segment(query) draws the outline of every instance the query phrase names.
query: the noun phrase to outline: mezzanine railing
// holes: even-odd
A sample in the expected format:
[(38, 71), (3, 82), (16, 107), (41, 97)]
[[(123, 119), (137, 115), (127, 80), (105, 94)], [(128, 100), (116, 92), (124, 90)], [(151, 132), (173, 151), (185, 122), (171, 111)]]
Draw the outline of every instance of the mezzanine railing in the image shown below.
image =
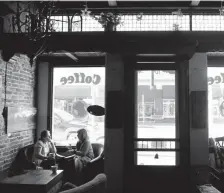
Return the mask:
[[(153, 14), (147, 14), (143, 15), (141, 19), (139, 20), (136, 15), (132, 14), (124, 15), (121, 18), (121, 23), (116, 27), (116, 31), (224, 31), (224, 16), (217, 13), (216, 15), (210, 15), (202, 13), (200, 14), (185, 14), (182, 16), (173, 15), (171, 14), (155, 13)], [(88, 16), (78, 16), (59, 15), (55, 16), (51, 16), (51, 19), (54, 20), (54, 26), (55, 32), (71, 32), (100, 31), (104, 31), (104, 29), (100, 23), (92, 17)]]

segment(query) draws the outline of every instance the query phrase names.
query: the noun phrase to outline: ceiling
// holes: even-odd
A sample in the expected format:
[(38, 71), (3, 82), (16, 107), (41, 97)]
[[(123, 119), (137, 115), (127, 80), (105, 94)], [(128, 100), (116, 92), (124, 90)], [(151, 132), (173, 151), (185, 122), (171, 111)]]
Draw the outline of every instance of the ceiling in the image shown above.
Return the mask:
[[(203, 0), (197, 0), (187, 1), (183, 0), (163, 1), (157, 0), (159, 1), (140, 1), (142, 0), (136, 1), (128, 1), (112, 0), (104, 1), (106, 0), (96, 1), (93, 0), (89, 1), (69, 1), (59, 0), (55, 2), (55, 9), (60, 15), (60, 9), (63, 13), (64, 11), (79, 12), (87, 6), (90, 11), (95, 12), (110, 11), (134, 13), (139, 13), (140, 11), (144, 13), (151, 12), (169, 12), (176, 9), (180, 8), (184, 12), (192, 11), (201, 12), (215, 12), (219, 13), (220, 6), (223, 0), (215, 0), (211, 1)], [(5, 15), (13, 11), (9, 5), (15, 2), (7, 1), (0, 1), (0, 15)], [(40, 5), (40, 2), (34, 1), (36, 5)], [(24, 2), (25, 4), (30, 2)]]
[(203, 0), (197, 0), (187, 1), (183, 0), (169, 1), (159, 1), (161, 0), (155, 1), (128, 1), (112, 0), (104, 1), (106, 0), (100, 1), (61, 1), (56, 1), (56, 7), (57, 13), (61, 13), (60, 11), (64, 12), (65, 10), (69, 13), (78, 13), (86, 7), (93, 13), (99, 13), (107, 11), (110, 11), (118, 13), (137, 13), (141, 12), (146, 13), (153, 13), (151, 12), (161, 13), (174, 11), (180, 8), (184, 12), (206, 12), (210, 13), (213, 12), (219, 14), (219, 8), (220, 10), (222, 0), (215, 0), (211, 1)]
[(110, 9), (114, 8), (125, 9), (135, 9), (150, 8), (154, 7), (155, 8), (164, 8), (168, 9), (171, 8), (192, 8), (196, 7), (207, 8), (214, 8), (221, 7), (221, 0), (215, 1), (216, 0), (211, 1), (203, 0), (183, 1), (185, 0), (167, 1), (130, 1), (110, 0), (108, 1), (57, 1), (57, 6), (61, 8), (70, 8), (68, 9), (74, 8), (81, 9), (86, 5), (87, 5), (89, 9), (94, 9), (99, 8)]
[[(168, 51), (174, 54), (176, 50), (180, 51), (178, 46), (187, 47), (181, 45), (192, 41), (195, 48), (196, 39), (199, 43), (198, 49), (210, 50), (211, 46), (216, 47), (223, 46), (223, 35), (220, 31), (220, 36), (214, 35), (215, 36), (210, 36), (204, 33), (200, 33), (198, 36), (192, 33), (186, 34), (187, 35), (179, 38), (185, 42), (177, 41), (177, 36), (170, 32), (160, 33), (156, 32), (149, 34), (148, 32), (134, 33), (121, 33), (109, 35), (98, 33), (95, 34), (91, 32), (92, 33), (68, 34), (54, 34), (49, 40), (48, 45), (48, 49), (54, 51), (64, 49), (69, 52), (80, 51), (73, 54), (79, 58), (90, 57), (94, 59), (99, 57), (104, 58), (105, 53), (100, 52), (111, 52), (115, 50), (126, 53), (140, 51), (143, 53), (161, 53)], [(186, 1), (182, 0), (170, 1), (117, 1), (113, 0), (107, 1), (59, 1), (55, 1), (57, 9), (76, 11), (79, 12), (87, 6), (92, 11), (96, 10), (99, 11), (120, 10), (135, 13), (133, 12), (139, 13), (139, 11), (151, 12), (151, 10), (165, 12), (167, 11), (171, 13), (170, 10), (180, 8), (184, 10), (214, 10), (218, 13), (221, 6), (221, 1), (208, 1), (204, 0)], [(0, 2), (0, 14), (4, 15), (14, 11), (8, 7), (5, 2)], [(27, 43), (27, 47), (23, 46), (27, 53), (30, 44)], [(170, 45), (173, 44), (173, 50), (163, 45)], [(213, 37), (213, 39), (209, 43), (206, 37)], [(66, 55), (65, 53), (61, 53), (59, 52), (57, 56)], [(10, 35), (10, 41), (12, 41), (12, 37)], [(162, 41), (161, 45), (157, 44)], [(207, 35), (204, 38), (203, 34)], [(71, 39), (76, 41), (71, 42)], [(90, 51), (92, 53), (85, 53)], [(20, 46), (17, 47), (21, 50)], [(150, 46), (152, 45), (158, 45), (156, 46)], [(133, 36), (129, 34), (134, 34)], [(102, 40), (96, 42), (97, 40)]]

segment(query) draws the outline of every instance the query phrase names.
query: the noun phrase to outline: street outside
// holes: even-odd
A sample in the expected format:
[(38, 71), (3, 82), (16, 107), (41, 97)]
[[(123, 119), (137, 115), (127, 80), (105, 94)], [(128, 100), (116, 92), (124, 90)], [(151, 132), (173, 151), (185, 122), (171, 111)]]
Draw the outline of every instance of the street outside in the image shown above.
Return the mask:
[[(150, 124), (147, 126), (138, 125), (138, 138), (175, 138), (175, 125), (171, 123), (162, 123), (164, 124), (158, 123), (159, 124), (153, 123), (155, 124)], [(176, 153), (174, 152), (163, 152), (159, 151), (159, 152), (154, 151), (152, 152), (138, 152), (137, 155), (137, 165), (175, 165), (175, 161), (176, 161), (175, 157)], [(158, 158), (159, 159), (156, 158), (157, 156), (154, 155), (158, 154)]]
[[(174, 152), (138, 152), (137, 157), (137, 165), (175, 165), (175, 159), (176, 153)], [(173, 125), (168, 125), (169, 123), (166, 125), (168, 126), (162, 125), (151, 125), (153, 126), (147, 128), (145, 127), (139, 126), (138, 134), (138, 138), (175, 138), (175, 126)], [(214, 123), (210, 125), (209, 134), (209, 138), (212, 137), (214, 138), (219, 137), (223, 137), (224, 135), (224, 124), (222, 123)], [(156, 154), (158, 154), (158, 159), (154, 159)]]
[(224, 135), (224, 123), (212, 123), (211, 125), (210, 123), (209, 130), (209, 137), (215, 138), (218, 137), (223, 137)]
[[(140, 165), (175, 165), (175, 152), (138, 152), (137, 160), (137, 164)], [(175, 126), (168, 123), (169, 125), (167, 126), (163, 124), (164, 125), (152, 125), (148, 126), (144, 125), (139, 125), (138, 134), (137, 138), (175, 138)], [(64, 129), (56, 128), (55, 129), (53, 133), (53, 138), (56, 143), (62, 145), (68, 146), (69, 144), (74, 145), (76, 145), (77, 139), (77, 134), (74, 134), (75, 140), (74, 138), (70, 140), (66, 140), (66, 135)], [(104, 137), (99, 140), (101, 141), (95, 141), (96, 138), (104, 136), (104, 124), (99, 124), (100, 129), (98, 131), (102, 131), (94, 134), (99, 136), (95, 136), (91, 140), (91, 133), (90, 135), (90, 139), (92, 143), (97, 142), (104, 144)], [(156, 153), (158, 153), (159, 157), (158, 159), (154, 159)]]
[[(164, 124), (158, 123), (159, 124), (154, 123), (154, 124), (143, 125), (139, 125), (138, 128), (138, 138), (175, 138), (175, 125), (171, 123)], [(175, 165), (176, 156), (176, 152), (158, 152), (154, 151), (156, 152), (138, 152), (137, 155), (137, 165)], [(60, 142), (61, 145), (66, 145), (66, 146), (70, 144), (75, 145), (77, 140), (66, 140), (64, 130), (62, 130), (58, 129), (53, 132), (54, 136), (54, 140)], [(212, 137), (219, 137), (224, 136), (224, 133), (223, 124), (213, 124), (212, 127), (209, 132), (209, 136)], [(95, 134), (100, 136), (97, 137), (104, 136), (104, 125), (100, 123), (100, 131), (102, 131)], [(104, 137), (103, 137), (100, 142), (104, 144)], [(157, 153), (158, 155), (158, 159), (154, 158)], [(97, 141), (93, 141), (91, 142), (95, 142)]]
[[(90, 139), (92, 143), (100, 143), (104, 144), (104, 125), (103, 121), (95, 123), (93, 119), (85, 120), (89, 123), (86, 126), (81, 123), (77, 123), (77, 116), (73, 116), (77, 109), (74, 109), (81, 96), (82, 100), (90, 100), (85, 103), (90, 104), (94, 103), (104, 105), (105, 68), (92, 68), (87, 67), (83, 68), (54, 68), (54, 86), (60, 87), (61, 89), (67, 88), (67, 92), (58, 92), (55, 95), (55, 104), (54, 115), (53, 121), (52, 136), (57, 145), (76, 145), (77, 140), (77, 131), (82, 128), (86, 128), (88, 130)], [(162, 71), (145, 70), (141, 71), (138, 71), (138, 99), (139, 105), (138, 114), (138, 119), (139, 123), (138, 128), (137, 138), (175, 138), (175, 126), (174, 122), (175, 112), (175, 75), (167, 71)], [(220, 108), (223, 101), (223, 84), (208, 84), (208, 95), (209, 129), (209, 137), (220, 137), (224, 136), (224, 108)], [(137, 165), (175, 165), (176, 156), (176, 152), (151, 152), (146, 151), (142, 152), (137, 152)], [(71, 84), (65, 78), (71, 76), (71, 72), (75, 72), (75, 76), (87, 76), (91, 77), (96, 76), (101, 77), (101, 81), (98, 86), (94, 84), (91, 85), (86, 83), (82, 83), (78, 81)], [(218, 68), (208, 67), (208, 77), (214, 77), (221, 72), (222, 68)], [(77, 89), (84, 88), (83, 85), (88, 86), (88, 89), (80, 90), (79, 93)], [(154, 148), (155, 142), (150, 142), (151, 147)], [(67, 81), (62, 84), (61, 83), (62, 78)], [(172, 142), (172, 146), (175, 147), (175, 142)], [(139, 122), (144, 120), (149, 122)], [(157, 120), (154, 123), (152, 119)], [(155, 103), (155, 98), (158, 101)], [(158, 114), (163, 115), (158, 117)], [(79, 111), (82, 112), (83, 108)]]

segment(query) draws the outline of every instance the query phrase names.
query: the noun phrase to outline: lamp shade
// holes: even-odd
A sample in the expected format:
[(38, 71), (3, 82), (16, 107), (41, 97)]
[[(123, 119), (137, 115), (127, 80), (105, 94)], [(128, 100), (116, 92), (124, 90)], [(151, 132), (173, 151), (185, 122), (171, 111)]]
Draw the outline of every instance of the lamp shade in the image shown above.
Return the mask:
[(104, 107), (97, 105), (90, 105), (87, 109), (88, 112), (92, 115), (97, 116), (101, 116), (105, 115), (105, 111)]

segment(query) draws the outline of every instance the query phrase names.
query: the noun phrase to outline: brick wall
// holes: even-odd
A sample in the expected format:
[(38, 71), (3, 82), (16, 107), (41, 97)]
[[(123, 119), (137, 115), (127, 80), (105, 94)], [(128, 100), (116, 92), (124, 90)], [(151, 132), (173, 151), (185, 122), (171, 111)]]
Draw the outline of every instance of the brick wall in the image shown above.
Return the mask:
[[(15, 54), (8, 63), (7, 78), (7, 85), (6, 100), (7, 98), (6, 105), (9, 106), (25, 106), (34, 107), (35, 98), (34, 100), (35, 92), (35, 64), (31, 67), (29, 62), (29, 58), (25, 55)], [(3, 61), (0, 54), (0, 75), (2, 78), (2, 82), (0, 86), (0, 94), (1, 98), (0, 111), (0, 172), (8, 169), (20, 148), (29, 144), (34, 144), (36, 126), (35, 126), (29, 130), (22, 131), (13, 133), (6, 133), (5, 125), (4, 120), (2, 116), (2, 110), (4, 106), (5, 90), (4, 86), (5, 78), (5, 72), (6, 62)]]

